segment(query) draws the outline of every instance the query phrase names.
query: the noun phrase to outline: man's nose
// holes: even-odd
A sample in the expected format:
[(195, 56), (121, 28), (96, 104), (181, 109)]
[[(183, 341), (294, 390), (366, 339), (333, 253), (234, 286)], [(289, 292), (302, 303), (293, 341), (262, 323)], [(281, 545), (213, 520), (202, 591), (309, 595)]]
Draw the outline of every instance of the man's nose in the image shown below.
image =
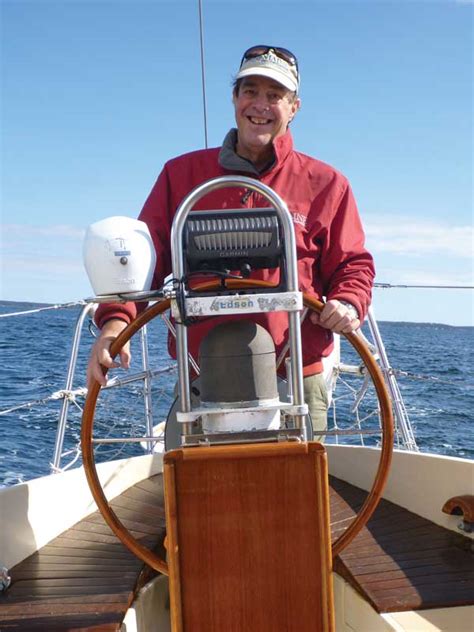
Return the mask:
[(267, 111), (269, 108), (269, 102), (265, 94), (260, 94), (258, 95), (257, 95), (254, 102), (254, 106), (258, 108), (259, 110), (263, 111)]

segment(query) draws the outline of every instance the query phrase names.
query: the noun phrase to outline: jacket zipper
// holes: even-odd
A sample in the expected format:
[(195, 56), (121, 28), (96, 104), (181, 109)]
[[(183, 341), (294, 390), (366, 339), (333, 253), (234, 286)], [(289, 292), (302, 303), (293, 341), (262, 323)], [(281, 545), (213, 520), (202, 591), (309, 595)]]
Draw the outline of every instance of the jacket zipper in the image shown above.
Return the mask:
[(248, 189), (247, 188), (241, 198), (241, 201), (242, 205), (246, 205), (249, 199), (252, 194), (252, 190)]

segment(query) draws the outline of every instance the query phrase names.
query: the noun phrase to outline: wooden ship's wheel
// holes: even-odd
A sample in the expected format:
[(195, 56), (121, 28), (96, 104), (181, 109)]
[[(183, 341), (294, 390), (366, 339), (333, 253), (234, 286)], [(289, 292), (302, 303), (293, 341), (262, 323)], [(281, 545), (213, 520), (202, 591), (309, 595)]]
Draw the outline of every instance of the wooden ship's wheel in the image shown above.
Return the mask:
[[(268, 456), (274, 452), (294, 464), (294, 457), (305, 455), (310, 461), (309, 470), (302, 469), (301, 479), (294, 479), (293, 484), (306, 480), (304, 472), (313, 472), (315, 467), (320, 470), (314, 489), (317, 509), (309, 520), (315, 521), (316, 537), (323, 543), (323, 548), (314, 564), (324, 566), (323, 581), (317, 580), (315, 586), (326, 585), (321, 595), (331, 594), (330, 577), (332, 561), (357, 535), (372, 515), (380, 499), (388, 476), (393, 446), (393, 422), (390, 400), (381, 371), (361, 337), (354, 333), (344, 335), (360, 356), (371, 376), (379, 403), (382, 435), (380, 459), (370, 492), (358, 514), (345, 531), (330, 546), (326, 459), (324, 448), (317, 442), (276, 444), (236, 446), (190, 447), (165, 453), (164, 469), (168, 540), (168, 562), (146, 548), (128, 531), (111, 508), (104, 493), (96, 469), (93, 447), (93, 430), (95, 409), (100, 387), (96, 381), (91, 385), (84, 408), (81, 439), (84, 468), (92, 494), (105, 520), (124, 545), (152, 568), (162, 573), (171, 575), (172, 619), (176, 616), (174, 628), (180, 631), (185, 609), (181, 602), (183, 574), (194, 574), (183, 562), (183, 552), (214, 547), (213, 542), (223, 538), (214, 534), (210, 542), (194, 541), (195, 530), (186, 536), (177, 524), (179, 497), (176, 485), (194, 485), (199, 476), (210, 476), (205, 473), (206, 467), (220, 480), (222, 473), (211, 470), (217, 460), (227, 459), (225, 469), (237, 459), (240, 463), (252, 454)], [(113, 358), (138, 330), (154, 318), (170, 308), (170, 300), (164, 300), (144, 310), (117, 338), (110, 347)], [(323, 307), (322, 302), (304, 294), (304, 306), (319, 313)], [(197, 530), (213, 532), (206, 523), (200, 522), (205, 505), (193, 509), (199, 517), (194, 520)], [(206, 600), (206, 596), (197, 600), (185, 617), (202, 617), (201, 602)], [(229, 290), (249, 288), (249, 281), (231, 280), (227, 282)], [(290, 492), (285, 497), (291, 496), (289, 514), (295, 516), (302, 508)], [(333, 630), (330, 613), (316, 630)], [(267, 460), (263, 469), (247, 470), (260, 478), (257, 485), (264, 484), (259, 472), (269, 472)], [(193, 460), (200, 463), (192, 474), (180, 474), (180, 468), (192, 467)], [(261, 498), (255, 497), (252, 502), (260, 503), (276, 491), (269, 488)], [(225, 505), (230, 500), (228, 496), (214, 499), (209, 506), (213, 507), (220, 502)], [(206, 283), (198, 288), (204, 290), (216, 289), (217, 283)], [(257, 530), (255, 536), (266, 542), (268, 533)], [(252, 281), (252, 287), (269, 286), (265, 281)], [(269, 478), (277, 479), (281, 470), (277, 469)], [(194, 521), (187, 515), (181, 519), (187, 523)], [(185, 543), (186, 537), (190, 540), (187, 550)], [(218, 554), (225, 559), (226, 553), (222, 551)], [(240, 549), (240, 557), (245, 558), (244, 551)], [(203, 485), (212, 486), (208, 479)], [(306, 561), (302, 559), (301, 564), (306, 568)], [(187, 499), (193, 497), (188, 490)], [(243, 601), (249, 602), (248, 594)], [(311, 474), (309, 486), (313, 484)], [(276, 520), (281, 522), (282, 518), (283, 514)], [(216, 567), (221, 563), (214, 560)]]

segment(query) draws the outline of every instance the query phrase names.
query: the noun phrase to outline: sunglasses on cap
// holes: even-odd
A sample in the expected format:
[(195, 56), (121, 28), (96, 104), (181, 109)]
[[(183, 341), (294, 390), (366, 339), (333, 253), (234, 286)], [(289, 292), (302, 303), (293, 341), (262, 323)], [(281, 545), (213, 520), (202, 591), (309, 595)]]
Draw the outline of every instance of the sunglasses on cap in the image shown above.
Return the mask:
[(292, 52), (285, 48), (273, 46), (261, 45), (257, 45), (246, 50), (242, 57), (240, 67), (247, 60), (269, 53), (271, 50), (278, 57), (286, 62), (290, 65), (295, 67), (297, 75), (299, 73), (298, 64), (296, 56)]

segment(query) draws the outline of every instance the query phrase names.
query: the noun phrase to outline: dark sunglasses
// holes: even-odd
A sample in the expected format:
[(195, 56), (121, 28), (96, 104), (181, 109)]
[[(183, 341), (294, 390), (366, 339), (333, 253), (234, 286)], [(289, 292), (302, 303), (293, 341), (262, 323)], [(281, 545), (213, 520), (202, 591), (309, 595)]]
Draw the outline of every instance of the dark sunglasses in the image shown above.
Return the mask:
[(285, 48), (273, 46), (261, 45), (257, 45), (246, 50), (242, 57), (240, 67), (247, 60), (266, 54), (272, 51), (281, 59), (288, 63), (290, 65), (295, 67), (298, 75), (299, 73), (298, 64), (296, 56), (292, 52)]

